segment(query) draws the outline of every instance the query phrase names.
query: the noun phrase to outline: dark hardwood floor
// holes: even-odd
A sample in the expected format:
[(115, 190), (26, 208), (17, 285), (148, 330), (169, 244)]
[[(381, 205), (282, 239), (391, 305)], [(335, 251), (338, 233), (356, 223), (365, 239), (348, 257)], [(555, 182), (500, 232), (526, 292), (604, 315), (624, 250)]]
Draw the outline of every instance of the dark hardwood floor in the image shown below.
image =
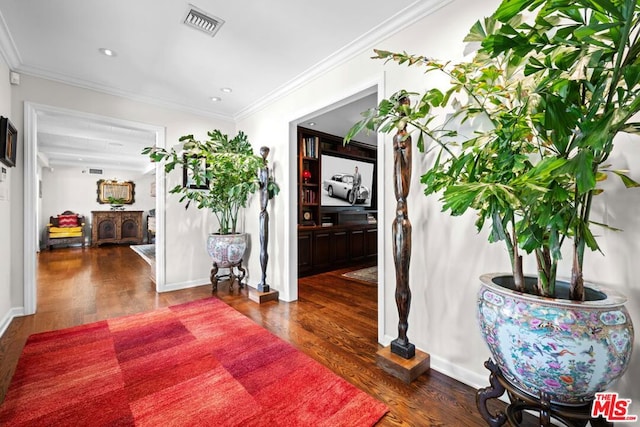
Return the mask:
[[(229, 289), (228, 282), (220, 283), (217, 297), (320, 362), (356, 386), (387, 404), (391, 410), (377, 425), (384, 426), (485, 426), (475, 406), (475, 390), (433, 370), (408, 385), (384, 372), (374, 364), (377, 345), (377, 291), (375, 287), (343, 278), (341, 274), (347, 270), (338, 271), (304, 278), (299, 281), (299, 300), (293, 303), (271, 302), (260, 305), (249, 300), (245, 290)], [(150, 278), (150, 266), (127, 246), (107, 246), (98, 248), (63, 248), (38, 254), (38, 314), (15, 319), (0, 340), (0, 403), (4, 397), (25, 341), (30, 334), (82, 324), (112, 317), (136, 313), (212, 296), (210, 284), (186, 290), (157, 294)]]

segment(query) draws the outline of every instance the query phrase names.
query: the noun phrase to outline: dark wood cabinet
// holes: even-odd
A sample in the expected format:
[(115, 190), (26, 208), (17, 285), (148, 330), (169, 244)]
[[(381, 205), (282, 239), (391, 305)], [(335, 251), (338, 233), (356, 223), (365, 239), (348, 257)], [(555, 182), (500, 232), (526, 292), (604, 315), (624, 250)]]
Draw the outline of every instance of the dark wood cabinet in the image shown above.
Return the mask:
[(331, 234), (326, 230), (319, 230), (313, 233), (313, 267), (323, 269), (330, 265), (331, 261)]
[(375, 258), (377, 255), (377, 238), (378, 240), (377, 228), (367, 228), (365, 231), (365, 254), (366, 258)]
[(299, 274), (303, 275), (311, 271), (313, 266), (312, 257), (312, 231), (298, 231), (298, 266)]
[(108, 243), (115, 244), (142, 244), (143, 238), (142, 215), (143, 211), (114, 211), (92, 211), (92, 246), (97, 246)]
[(365, 229), (360, 229), (358, 230), (352, 230), (350, 237), (350, 241), (351, 249), (350, 253), (351, 255), (351, 259), (355, 261), (360, 261), (364, 259), (366, 254), (365, 241)]
[(338, 268), (370, 261), (375, 262), (377, 255), (377, 229), (375, 224), (366, 224), (362, 225), (351, 225), (327, 227), (300, 227), (298, 233), (298, 272), (300, 277), (332, 270)]
[(337, 264), (343, 264), (350, 261), (350, 251), (349, 238), (350, 234), (348, 230), (338, 229), (332, 233), (332, 245), (333, 261)]

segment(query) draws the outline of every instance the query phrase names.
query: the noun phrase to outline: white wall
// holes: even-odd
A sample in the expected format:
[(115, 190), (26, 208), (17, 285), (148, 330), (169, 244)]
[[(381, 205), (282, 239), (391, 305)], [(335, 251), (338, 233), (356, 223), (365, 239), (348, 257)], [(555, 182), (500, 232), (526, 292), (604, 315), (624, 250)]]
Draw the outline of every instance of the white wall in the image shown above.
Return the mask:
[[(12, 204), (16, 203), (13, 199), (15, 194), (12, 183), (21, 168), (12, 168), (0, 163), (0, 168), (6, 168), (6, 179), (0, 183), (0, 334), (3, 333), (11, 319), (11, 284), (14, 279), (12, 266), (15, 261), (15, 255), (11, 245), (14, 234), (20, 233), (12, 223)], [(0, 58), (0, 115), (9, 118), (14, 122), (11, 112), (11, 93), (9, 81), (9, 70), (4, 61)], [(20, 155), (16, 161), (21, 162)]]
[[(155, 177), (152, 173), (144, 175), (133, 171), (103, 169), (103, 175), (89, 174), (88, 168), (72, 167), (43, 168), (41, 181), (42, 193), (40, 219), (41, 228), (38, 233), (41, 237), (50, 216), (56, 216), (64, 211), (68, 210), (84, 215), (89, 236), (92, 217), (91, 212), (98, 210), (110, 210), (110, 205), (97, 203), (97, 182), (101, 179), (115, 179), (123, 181), (132, 181), (134, 185), (134, 203), (123, 207), (127, 210), (143, 211), (143, 221), (145, 221), (149, 210), (155, 208), (155, 198), (150, 196), (151, 183), (155, 181)], [(143, 230), (146, 230), (146, 221), (143, 225)]]
[[(410, 277), (412, 296), (408, 335), (418, 348), (430, 353), (433, 368), (476, 387), (488, 386), (488, 373), (482, 365), (490, 354), (480, 336), (476, 320), (476, 295), (480, 274), (509, 270), (508, 256), (502, 246), (487, 244), (486, 233), (476, 234), (473, 214), (453, 219), (442, 213), (439, 202), (423, 195), (419, 178), (426, 165), (424, 157), (416, 150), (413, 159), (413, 174), (408, 202), (410, 219), (413, 226), (413, 243)], [(295, 215), (295, 152), (295, 140), (291, 138), (288, 123), (335, 102), (362, 89), (364, 83), (382, 79), (385, 97), (402, 88), (419, 92), (427, 87), (423, 71), (372, 60), (368, 51), (300, 88), (294, 93), (239, 121), (238, 126), (252, 136), (256, 145), (270, 145), (276, 169), (276, 178), (284, 191), (274, 202), (271, 236), (276, 236), (269, 252), (273, 286), (278, 289), (289, 281), (286, 272), (288, 248), (296, 248)], [(640, 243), (640, 217), (636, 214), (640, 199), (640, 189), (628, 190), (610, 183), (612, 190), (597, 200), (595, 220), (607, 220), (624, 229), (624, 233), (603, 231), (601, 243), (606, 258), (597, 253), (588, 255), (585, 277), (593, 281), (610, 285), (629, 297), (628, 307), (636, 327), (640, 322), (640, 263), (634, 262)], [(405, 51), (446, 59), (461, 59), (464, 55), (463, 37), (474, 22), (492, 11), (500, 3), (496, 0), (484, 2), (458, 0), (374, 47), (394, 51)], [(381, 282), (384, 287), (384, 298), (378, 309), (383, 310), (382, 341), (384, 345), (397, 336), (397, 311), (395, 303), (395, 273), (391, 248), (391, 225), (396, 207), (393, 185), (391, 137), (385, 137), (383, 155), (388, 167), (379, 164), (384, 191), (378, 202), (386, 221), (378, 228), (384, 235)], [(640, 379), (640, 343), (636, 343), (629, 371), (615, 388), (623, 397), (634, 399), (634, 413), (640, 413), (640, 388), (631, 386)], [(632, 168), (635, 180), (640, 179), (640, 145), (627, 142), (617, 150), (617, 157)], [(257, 270), (257, 259), (251, 258), (250, 267)], [(565, 266), (559, 274), (567, 276), (570, 268)], [(251, 232), (257, 232), (257, 224), (251, 223)]]

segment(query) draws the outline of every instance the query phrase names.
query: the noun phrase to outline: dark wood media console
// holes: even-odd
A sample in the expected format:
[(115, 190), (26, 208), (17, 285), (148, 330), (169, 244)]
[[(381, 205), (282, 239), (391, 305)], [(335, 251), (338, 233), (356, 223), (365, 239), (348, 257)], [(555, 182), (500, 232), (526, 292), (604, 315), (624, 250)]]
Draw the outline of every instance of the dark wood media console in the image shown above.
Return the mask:
[(324, 272), (351, 265), (370, 261), (375, 262), (377, 255), (377, 224), (356, 225), (341, 225), (328, 227), (316, 226), (300, 226), (298, 230), (298, 273), (300, 277)]

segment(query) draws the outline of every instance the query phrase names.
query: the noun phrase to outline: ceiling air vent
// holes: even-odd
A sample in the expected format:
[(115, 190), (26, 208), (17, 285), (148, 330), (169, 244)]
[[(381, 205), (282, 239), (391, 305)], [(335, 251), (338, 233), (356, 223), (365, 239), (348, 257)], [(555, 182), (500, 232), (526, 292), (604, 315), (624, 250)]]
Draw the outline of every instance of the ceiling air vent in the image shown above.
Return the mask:
[(197, 9), (191, 8), (186, 17), (184, 23), (192, 27), (202, 31), (212, 36), (217, 32), (224, 23), (224, 21), (220, 19), (207, 14)]
[(101, 174), (103, 173), (102, 169), (98, 169), (90, 168), (89, 171), (90, 174)]

